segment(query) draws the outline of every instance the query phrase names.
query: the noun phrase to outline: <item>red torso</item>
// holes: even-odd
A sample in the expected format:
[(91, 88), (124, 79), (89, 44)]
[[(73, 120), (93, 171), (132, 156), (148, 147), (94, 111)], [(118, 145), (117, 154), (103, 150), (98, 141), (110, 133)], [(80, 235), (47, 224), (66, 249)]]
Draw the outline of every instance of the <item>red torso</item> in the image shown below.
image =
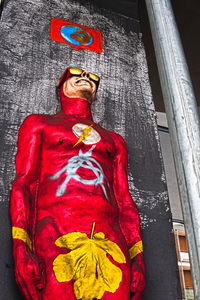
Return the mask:
[[(96, 222), (95, 232), (104, 232), (108, 238), (118, 242), (124, 244), (124, 239), (119, 226), (119, 212), (113, 190), (113, 161), (116, 150), (115, 145), (112, 138), (112, 134), (102, 128), (90, 120), (70, 117), (63, 115), (47, 116), (44, 120), (42, 135), (42, 141), (43, 141), (40, 158), (40, 173), (37, 200), (37, 211), (36, 250), (42, 254), (41, 249), (44, 249), (44, 255), (46, 258), (46, 251), (49, 245), (44, 244), (44, 240), (47, 235), (55, 236), (55, 240), (62, 235), (71, 232), (77, 231), (89, 234), (91, 230), (92, 222)], [(87, 153), (93, 145), (94, 148), (89, 156), (101, 165), (105, 177), (102, 184), (85, 184), (79, 181), (74, 178), (70, 178), (66, 186), (64, 195), (55, 195), (58, 189), (69, 174), (65, 170), (57, 179), (51, 178), (64, 167), (68, 164), (69, 160), (74, 157), (79, 155), (80, 151)], [(85, 144), (83, 141), (73, 147), (79, 138), (73, 133), (72, 128), (75, 124), (80, 124), (93, 125), (92, 128), (99, 133), (101, 139), (97, 143), (91, 144)], [(92, 170), (84, 167), (78, 167), (75, 173), (81, 178), (90, 182), (98, 177)], [(96, 166), (95, 162), (91, 162), (93, 166)], [(123, 248), (125, 246), (119, 245)]]

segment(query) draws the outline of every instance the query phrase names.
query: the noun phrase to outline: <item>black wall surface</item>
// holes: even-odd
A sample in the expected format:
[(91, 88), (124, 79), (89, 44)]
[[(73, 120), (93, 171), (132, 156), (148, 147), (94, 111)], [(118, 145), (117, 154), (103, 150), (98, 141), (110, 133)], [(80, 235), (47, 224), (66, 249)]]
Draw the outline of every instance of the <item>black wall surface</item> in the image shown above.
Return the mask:
[[(143, 300), (175, 300), (180, 299), (175, 251), (172, 232), (171, 217), (156, 124), (154, 107), (152, 100), (144, 49), (139, 31), (138, 21), (97, 6), (88, 1), (58, 0), (6, 0), (4, 4), (0, 26), (0, 49), (1, 53), (0, 66), (0, 97), (1, 101), (0, 114), (1, 141), (0, 146), (0, 174), (1, 178), (0, 185), (1, 198), (0, 203), (0, 237), (1, 241), (0, 262), (0, 300), (16, 300), (21, 299), (14, 281), (12, 260), (10, 227), (8, 213), (10, 185), (14, 177), (14, 156), (16, 152), (17, 131), (20, 124), (27, 115), (34, 113), (55, 113), (57, 102), (55, 94), (55, 86), (64, 69), (69, 65), (78, 66), (99, 74), (102, 78), (98, 93), (98, 99), (93, 108), (94, 119), (104, 127), (117, 132), (124, 136), (127, 142), (129, 153), (129, 180), (131, 193), (141, 213), (141, 217), (145, 256), (147, 271), (147, 285)], [(101, 31), (104, 38), (104, 52), (100, 54), (86, 50), (74, 51), (70, 46), (52, 41), (49, 37), (50, 22), (51, 18), (58, 18), (92, 27)]]

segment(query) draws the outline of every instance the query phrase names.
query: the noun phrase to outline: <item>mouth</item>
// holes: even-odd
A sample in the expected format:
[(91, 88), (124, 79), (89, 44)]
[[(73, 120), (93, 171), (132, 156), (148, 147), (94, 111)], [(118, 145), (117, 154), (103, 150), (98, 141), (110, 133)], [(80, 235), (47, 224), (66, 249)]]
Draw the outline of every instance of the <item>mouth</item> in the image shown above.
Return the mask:
[(78, 86), (87, 85), (91, 87), (92, 87), (92, 86), (91, 82), (87, 79), (83, 78), (80, 78), (76, 80), (75, 85), (80, 85)]

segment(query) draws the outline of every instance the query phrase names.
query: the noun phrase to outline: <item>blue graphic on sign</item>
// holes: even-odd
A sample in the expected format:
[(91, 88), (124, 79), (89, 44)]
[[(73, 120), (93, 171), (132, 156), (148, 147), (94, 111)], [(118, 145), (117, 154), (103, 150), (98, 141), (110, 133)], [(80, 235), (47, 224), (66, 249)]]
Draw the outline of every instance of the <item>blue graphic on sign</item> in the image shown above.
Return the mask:
[(68, 42), (74, 45), (79, 46), (87, 46), (93, 43), (92, 35), (82, 28), (71, 25), (65, 25), (67, 26), (62, 26), (60, 30), (61, 36)]
[[(56, 196), (61, 196), (65, 193), (69, 180), (73, 178), (74, 179), (86, 185), (100, 185), (103, 191), (106, 198), (108, 199), (107, 195), (106, 190), (103, 184), (103, 181), (105, 177), (103, 170), (100, 164), (92, 157), (91, 157), (93, 149), (94, 149), (96, 145), (94, 145), (85, 153), (84, 153), (80, 150), (77, 156), (72, 157), (64, 167), (50, 178), (53, 179), (57, 179), (59, 178), (61, 174), (65, 172), (67, 176), (66, 177), (64, 181), (59, 187), (56, 192)], [(78, 175), (76, 172), (80, 167), (91, 170), (94, 174), (96, 178), (94, 179), (85, 179)]]

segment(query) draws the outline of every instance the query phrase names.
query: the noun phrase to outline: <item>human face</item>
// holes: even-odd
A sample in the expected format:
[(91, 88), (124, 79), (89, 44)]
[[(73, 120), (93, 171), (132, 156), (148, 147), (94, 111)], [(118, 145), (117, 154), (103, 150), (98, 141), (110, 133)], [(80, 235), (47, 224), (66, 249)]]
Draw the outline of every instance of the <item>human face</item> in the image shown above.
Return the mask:
[(71, 68), (71, 73), (69, 68), (69, 70), (71, 77), (70, 77), (64, 82), (63, 87), (63, 91), (66, 96), (70, 98), (82, 98), (86, 100), (91, 103), (94, 99), (96, 94), (97, 89), (97, 85), (99, 82), (99, 77), (94, 74), (85, 71), (77, 68)]

